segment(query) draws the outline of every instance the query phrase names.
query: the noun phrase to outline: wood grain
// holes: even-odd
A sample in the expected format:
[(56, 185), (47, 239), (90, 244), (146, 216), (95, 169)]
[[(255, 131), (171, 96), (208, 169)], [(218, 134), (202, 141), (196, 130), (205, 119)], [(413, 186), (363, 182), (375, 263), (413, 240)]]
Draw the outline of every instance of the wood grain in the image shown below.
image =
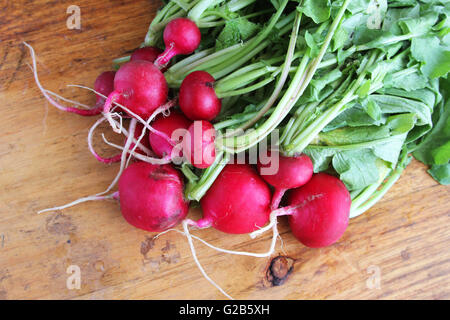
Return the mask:
[[(117, 204), (112, 201), (83, 204), (62, 212), (37, 215), (39, 209), (64, 203), (104, 190), (116, 173), (117, 165), (106, 166), (98, 163), (88, 152), (86, 138), (88, 129), (95, 120), (61, 112), (48, 105), (36, 87), (29, 68), (30, 56), (22, 44), (24, 40), (34, 46), (38, 59), (38, 69), (42, 83), (48, 89), (84, 103), (94, 104), (94, 97), (89, 92), (65, 86), (70, 83), (91, 86), (99, 73), (110, 68), (112, 59), (122, 56), (139, 46), (158, 5), (158, 1), (95, 1), (79, 0), (75, 3), (81, 8), (82, 30), (67, 30), (66, 25), (66, 9), (73, 1), (40, 1), (2, 1), (0, 11), (0, 109), (3, 116), (0, 139), (0, 299), (223, 299), (222, 295), (203, 278), (194, 263), (185, 239), (177, 233), (169, 233), (153, 242), (152, 235), (129, 226), (122, 218)], [(366, 214), (352, 221), (343, 238), (335, 246), (314, 250), (303, 247), (290, 235), (285, 219), (280, 222), (283, 244), (278, 243), (277, 254), (287, 256), (269, 271), (271, 260), (225, 255), (211, 250), (197, 243), (198, 256), (208, 274), (231, 295), (239, 299), (450, 299), (450, 271), (449, 188), (437, 185), (427, 174), (423, 165), (413, 162), (389, 194)], [(253, 240), (246, 236), (230, 236), (211, 229), (194, 233), (215, 245), (237, 250), (264, 251), (269, 247), (269, 235)], [(66, 288), (67, 269), (71, 264), (81, 267), (82, 282), (80, 290), (70, 290)], [(380, 272), (380, 288), (369, 289), (374, 272)], [(290, 266), (292, 271), (284, 281), (274, 281), (279, 274), (288, 271)], [(192, 210), (192, 217), (200, 216), (198, 210)], [(286, 269), (282, 262), (290, 263)]]

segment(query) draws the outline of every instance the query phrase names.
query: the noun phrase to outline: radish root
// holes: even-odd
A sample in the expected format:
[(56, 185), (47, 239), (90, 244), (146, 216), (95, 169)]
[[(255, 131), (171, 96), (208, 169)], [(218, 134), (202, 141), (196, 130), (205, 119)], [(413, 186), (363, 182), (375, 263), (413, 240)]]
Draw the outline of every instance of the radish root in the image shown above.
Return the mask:
[(196, 254), (195, 248), (193, 243), (192, 238), (189, 232), (189, 220), (185, 220), (182, 222), (183, 230), (184, 228), (184, 233), (187, 238), (192, 254), (194, 260), (201, 272), (204, 277), (215, 287), (224, 295), (231, 300), (234, 300), (230, 295), (226, 293), (223, 289), (210, 278), (205, 271), (199, 261)]
[(92, 116), (97, 115), (101, 113), (102, 109), (101, 107), (97, 107), (86, 110), (70, 107), (64, 106), (62, 105), (52, 98), (45, 88), (41, 84), (38, 77), (37, 70), (37, 66), (36, 61), (35, 52), (32, 46), (25, 42), (22, 43), (29, 49), (31, 55), (32, 61), (32, 65), (31, 70), (32, 69), (35, 81), (37, 85), (41, 92), (44, 96), (52, 105), (61, 110), (67, 112), (75, 113), (79, 115), (86, 116)]
[(39, 214), (52, 211), (56, 211), (65, 209), (87, 201), (98, 201), (112, 199), (119, 200), (119, 197), (118, 192), (115, 192), (111, 194), (106, 196), (92, 196), (81, 198), (65, 205), (57, 207), (41, 210), (37, 212)]

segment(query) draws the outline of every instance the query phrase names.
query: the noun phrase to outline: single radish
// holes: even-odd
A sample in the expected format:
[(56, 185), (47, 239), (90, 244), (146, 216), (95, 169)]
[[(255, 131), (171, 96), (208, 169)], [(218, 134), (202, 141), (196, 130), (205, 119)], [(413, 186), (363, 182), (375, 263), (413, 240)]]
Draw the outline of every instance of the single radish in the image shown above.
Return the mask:
[(307, 183), (311, 178), (313, 174), (313, 164), (310, 158), (306, 154), (290, 157), (283, 156), (276, 152), (268, 152), (268, 163), (263, 163), (259, 160), (257, 165), (259, 174), (264, 180), (275, 188), (274, 195), (272, 201), (272, 210), (275, 210), (279, 205), (283, 196), (287, 190), (300, 187)]
[(130, 61), (141, 60), (143, 60), (151, 62), (155, 62), (157, 58), (163, 51), (159, 48), (150, 46), (151, 47), (144, 47), (136, 49), (132, 54), (130, 58)]
[(99, 109), (100, 113), (106, 100), (106, 98), (102, 97), (105, 96), (109, 96), (114, 89), (114, 80), (116, 72), (117, 71), (108, 71), (101, 73), (97, 78), (94, 84), (94, 90), (97, 92), (101, 93), (103, 96), (97, 95), (96, 96), (96, 106), (101, 109)]
[(215, 79), (208, 73), (204, 71), (195, 71), (186, 76), (181, 85), (179, 96), (179, 105), (184, 114), (191, 120), (204, 120), (211, 121), (221, 112), (221, 101), (217, 96), (214, 89), (214, 85)]
[(114, 102), (116, 102), (126, 107), (133, 113), (145, 120), (149, 118), (156, 109), (161, 106), (167, 101), (168, 91), (168, 86), (163, 74), (155, 65), (150, 62), (142, 60), (137, 60), (128, 62), (121, 66), (117, 72), (114, 81), (114, 91), (108, 97), (104, 106), (104, 112), (105, 116), (109, 121), (111, 125), (116, 132), (121, 132), (116, 127), (111, 117), (110, 111)]
[(268, 221), (270, 213), (270, 207), (271, 193), (269, 187), (264, 181), (250, 165), (238, 164), (227, 164), (200, 202), (203, 212), (203, 219), (191, 224), (201, 228), (211, 226), (223, 232), (233, 234), (243, 234), (252, 232), (265, 225)]
[[(169, 137), (173, 142), (173, 144), (170, 143), (165, 139), (159, 135), (153, 132), (149, 134), (149, 141), (151, 148), (155, 153), (157, 155), (161, 157), (172, 156), (172, 151), (175, 145), (180, 144), (182, 139), (180, 138), (184, 135), (182, 131), (186, 132), (190, 126), (192, 122), (188, 119), (179, 111), (176, 110), (171, 112), (169, 116), (160, 115), (156, 119), (152, 124), (153, 129), (163, 133)], [(176, 138), (172, 135), (177, 134)], [(178, 133), (176, 130), (180, 130)]]
[(186, 18), (175, 18), (167, 24), (163, 32), (163, 36), (165, 47), (165, 51), (159, 56), (155, 62), (156, 65), (161, 68), (167, 65), (172, 58), (177, 55), (185, 55), (193, 53), (199, 46), (201, 39), (201, 34), (199, 29), (195, 23), (191, 20)]
[(300, 242), (309, 247), (316, 248), (328, 246), (336, 242), (342, 236), (348, 225), (351, 202), (350, 194), (342, 181), (335, 177), (324, 173), (320, 173), (313, 176), (309, 182), (301, 188), (295, 189), (290, 193), (288, 201), (289, 205), (300, 205), (289, 218), (289, 223), (293, 234)]
[(289, 224), (293, 234), (300, 242), (306, 246), (313, 248), (318, 248), (331, 245), (337, 241), (344, 233), (348, 225), (351, 202), (351, 197), (349, 192), (341, 180), (331, 175), (324, 173), (320, 173), (314, 175), (306, 184), (299, 188), (291, 190), (288, 199), (288, 206), (273, 211), (270, 216), (270, 224), (254, 232), (250, 236), (253, 238), (271, 229), (274, 231), (274, 237), (278, 234), (276, 226), (277, 222), (277, 217), (285, 215), (289, 216)]
[(188, 130), (183, 138), (182, 146), (183, 154), (187, 161), (197, 168), (204, 169), (210, 167), (214, 162), (216, 157), (215, 144), (215, 139), (216, 133), (214, 127), (210, 122), (201, 120), (202, 121), (195, 121), (189, 126)]
[(178, 171), (168, 164), (164, 165), (155, 165), (143, 162), (137, 162), (131, 164), (123, 173), (119, 181), (119, 195), (121, 211), (123, 216), (128, 223), (138, 228), (152, 232), (160, 232), (168, 229), (174, 226), (183, 220), (186, 216), (188, 212), (189, 204), (184, 198), (183, 193), (183, 181), (181, 176)]

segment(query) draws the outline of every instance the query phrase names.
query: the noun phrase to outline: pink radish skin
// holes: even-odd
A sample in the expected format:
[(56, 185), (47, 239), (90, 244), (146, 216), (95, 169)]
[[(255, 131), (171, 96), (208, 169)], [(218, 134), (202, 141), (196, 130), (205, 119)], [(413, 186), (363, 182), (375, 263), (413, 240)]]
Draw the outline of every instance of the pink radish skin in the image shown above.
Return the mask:
[[(160, 115), (156, 119), (152, 124), (152, 127), (156, 130), (163, 133), (172, 139), (175, 138), (172, 136), (175, 131), (179, 129), (187, 131), (192, 122), (188, 119), (180, 112), (175, 110), (171, 112), (169, 116)], [(158, 135), (153, 132), (149, 134), (149, 144), (151, 145), (151, 149), (159, 156), (162, 157), (171, 156), (174, 145), (171, 144), (165, 139)], [(173, 142), (175, 145), (181, 143), (181, 139), (173, 140)]]
[(163, 37), (165, 45), (165, 50), (158, 58), (155, 63), (159, 67), (166, 66), (173, 57), (177, 55), (187, 55), (193, 53), (199, 46), (201, 39), (201, 34), (199, 29), (195, 23), (191, 20), (186, 18), (176, 18), (168, 23), (164, 30)]
[[(100, 93), (107, 97), (114, 90), (114, 80), (116, 72), (114, 71), (108, 71), (101, 73), (97, 78), (94, 84), (94, 89), (95, 91)], [(102, 110), (106, 99), (100, 95), (96, 95), (96, 105), (99, 109), (99, 114)]]
[(114, 81), (114, 91), (108, 97), (105, 103), (104, 110), (105, 116), (109, 114), (113, 101), (121, 104), (140, 117), (145, 120), (149, 118), (155, 110), (167, 101), (168, 91), (168, 85), (161, 71), (150, 62), (142, 60), (138, 60), (128, 62), (121, 66), (117, 72)]
[(211, 121), (221, 112), (221, 101), (217, 96), (214, 89), (214, 85), (215, 79), (208, 73), (204, 71), (194, 71), (187, 76), (183, 81), (180, 88), (179, 99), (180, 108), (187, 117), (192, 120), (204, 120)]
[(264, 169), (269, 170), (273, 165), (272, 163), (264, 164), (260, 162), (258, 164), (258, 171), (260, 175), (264, 180), (275, 188), (275, 192), (272, 201), (272, 210), (278, 208), (283, 196), (287, 190), (300, 187), (307, 183), (313, 175), (313, 164), (310, 158), (306, 155), (302, 155), (291, 157), (282, 156), (277, 154), (269, 154), (271, 160), (273, 159), (272, 155), (278, 160), (278, 170), (273, 174), (265, 174)]
[(151, 232), (159, 232), (164, 231), (176, 225), (186, 217), (189, 207), (189, 203), (184, 199), (183, 192), (183, 181), (181, 176), (178, 171), (168, 164), (164, 165), (155, 165), (143, 162), (137, 162), (131, 164), (123, 173), (119, 181), (119, 195), (121, 211), (123, 216), (127, 222), (136, 227)]
[[(130, 58), (130, 61), (143, 60), (148, 61), (154, 63), (158, 57), (160, 55), (164, 52), (159, 48), (150, 46), (151, 47), (145, 47), (136, 49), (133, 53)], [(170, 66), (170, 63), (168, 63), (167, 66), (161, 69), (161, 73), (167, 71), (168, 66)]]
[(289, 223), (293, 234), (303, 245), (313, 248), (319, 248), (331, 245), (337, 241), (344, 233), (348, 225), (351, 202), (350, 194), (344, 184), (336, 177), (323, 173), (319, 173), (314, 175), (309, 182), (302, 187), (292, 190), (289, 195), (288, 202), (290, 206), (297, 205), (299, 207), (293, 211), (289, 217)]
[(211, 226), (223, 232), (233, 234), (244, 234), (252, 232), (265, 225), (269, 221), (271, 195), (269, 187), (264, 181), (250, 165), (232, 164), (228, 164), (219, 175), (200, 202), (203, 212), (203, 218), (193, 225), (195, 225), (200, 228)]
[(130, 61), (141, 60), (143, 60), (151, 62), (155, 62), (157, 58), (163, 51), (159, 48), (153, 47), (149, 46), (151, 47), (145, 47), (136, 49), (132, 54), (130, 58)]
[(204, 169), (210, 167), (214, 163), (216, 155), (215, 146), (215, 137), (216, 133), (212, 124), (206, 121), (194, 121), (190, 126), (186, 134), (183, 138), (182, 146), (183, 154), (187, 161), (197, 168)]

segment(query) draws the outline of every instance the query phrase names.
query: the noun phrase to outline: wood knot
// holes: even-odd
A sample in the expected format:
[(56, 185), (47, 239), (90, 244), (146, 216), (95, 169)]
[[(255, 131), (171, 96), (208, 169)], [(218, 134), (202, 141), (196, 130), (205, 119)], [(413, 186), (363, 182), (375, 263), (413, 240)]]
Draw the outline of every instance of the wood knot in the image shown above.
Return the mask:
[(279, 256), (272, 259), (266, 273), (266, 280), (273, 286), (279, 286), (283, 284), (287, 279), (293, 270), (295, 260), (289, 257), (285, 256)]

